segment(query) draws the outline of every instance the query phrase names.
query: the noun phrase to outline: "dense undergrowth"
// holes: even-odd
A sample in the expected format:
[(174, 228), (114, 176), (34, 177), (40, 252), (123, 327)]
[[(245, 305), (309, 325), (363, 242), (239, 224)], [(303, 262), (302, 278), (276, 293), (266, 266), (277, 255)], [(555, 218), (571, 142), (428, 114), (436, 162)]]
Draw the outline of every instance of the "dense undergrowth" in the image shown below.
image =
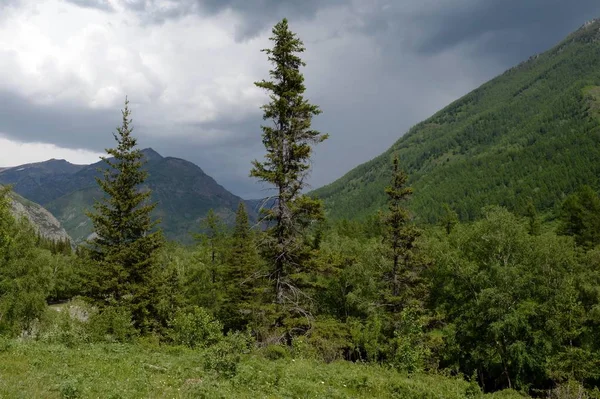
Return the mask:
[(512, 390), (483, 395), (476, 382), (470, 383), (459, 377), (418, 373), (410, 375), (382, 365), (341, 361), (326, 363), (315, 357), (301, 353), (298, 349), (279, 346), (255, 347), (252, 341), (241, 335), (218, 338), (209, 345), (193, 349), (186, 345), (162, 344), (153, 337), (135, 338), (119, 333), (100, 336), (92, 330), (101, 328), (98, 323), (81, 321), (85, 305), (75, 301), (76, 306), (66, 305), (60, 310), (53, 308), (47, 311), (34, 337), (15, 339), (1, 339), (0, 344), (0, 397), (47, 398), (314, 398), (523, 398)]

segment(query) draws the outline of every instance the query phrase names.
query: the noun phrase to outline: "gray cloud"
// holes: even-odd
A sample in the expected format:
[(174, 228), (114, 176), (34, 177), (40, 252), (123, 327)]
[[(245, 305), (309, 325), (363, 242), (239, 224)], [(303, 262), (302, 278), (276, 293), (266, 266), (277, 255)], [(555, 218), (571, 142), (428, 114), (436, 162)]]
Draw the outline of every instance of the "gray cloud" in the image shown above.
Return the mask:
[(366, 16), (363, 29), (365, 33), (376, 37), (394, 53), (408, 49), (423, 55), (432, 55), (464, 45), (470, 45), (472, 49), (471, 55), (477, 57), (493, 57), (506, 65), (520, 61), (547, 49), (586, 21), (600, 16), (600, 3), (595, 0), (579, 0), (575, 1), (555, 0), (447, 0), (435, 8), (424, 2), (423, 7), (412, 7), (408, 12), (405, 4), (418, 2), (385, 2), (386, 7)]
[[(184, 0), (159, 3), (151, 0), (123, 0), (129, 9), (138, 13), (149, 23), (159, 23), (191, 14), (213, 15), (230, 8), (242, 16), (243, 23), (238, 28), (238, 39), (243, 40), (262, 32), (283, 16), (288, 17), (306, 44), (308, 65), (305, 71), (308, 97), (325, 111), (313, 121), (316, 128), (331, 134), (331, 138), (316, 149), (311, 185), (317, 187), (330, 182), (355, 166), (370, 159), (385, 150), (410, 127), (458, 97), (531, 55), (547, 49), (586, 21), (600, 15), (600, 4), (591, 0), (566, 1), (552, 0), (447, 0), (436, 5), (430, 1), (414, 0), (398, 1), (374, 0), (367, 2), (271, 0)], [(257, 105), (257, 112), (240, 120), (222, 117), (209, 123), (184, 125), (145, 126), (134, 110), (133, 118), (141, 146), (154, 148), (163, 155), (185, 158), (195, 163), (231, 191), (246, 198), (263, 196), (262, 187), (248, 176), (251, 160), (264, 155), (260, 134), (261, 116)], [(66, 148), (84, 148), (99, 151), (114, 144), (111, 133), (119, 122), (119, 109), (95, 110), (64, 105), (42, 106), (33, 104), (13, 93), (0, 92), (0, 130), (16, 140), (49, 142)], [(331, 21), (337, 25), (325, 33), (340, 39), (328, 47), (320, 29), (328, 22), (318, 14), (332, 7), (343, 17)], [(202, 140), (203, 132), (211, 130), (226, 132), (224, 136), (211, 141)], [(100, 1), (69, 0), (83, 6), (99, 5)], [(11, 2), (0, 0), (0, 7)]]
[(98, 9), (103, 11), (112, 12), (115, 10), (110, 3), (106, 0), (65, 0), (66, 2), (71, 3), (84, 8), (91, 8)]
[[(163, 23), (168, 20), (180, 18), (187, 15), (194, 14), (213, 15), (229, 9), (243, 15), (242, 23), (236, 28), (236, 40), (244, 40), (254, 37), (265, 29), (271, 26), (273, 22), (292, 15), (296, 20), (308, 20), (313, 18), (320, 8), (346, 3), (344, 0), (329, 0), (325, 1), (313, 0), (187, 0), (124, 0), (125, 7), (140, 14), (146, 23)], [(86, 2), (86, 0), (68, 0), (76, 2)]]

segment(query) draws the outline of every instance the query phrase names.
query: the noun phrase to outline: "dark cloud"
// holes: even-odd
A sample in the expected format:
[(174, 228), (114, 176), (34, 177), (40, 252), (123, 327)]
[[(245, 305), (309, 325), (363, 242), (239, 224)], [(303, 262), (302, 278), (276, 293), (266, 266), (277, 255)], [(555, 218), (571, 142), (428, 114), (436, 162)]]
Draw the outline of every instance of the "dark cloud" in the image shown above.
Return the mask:
[(506, 65), (518, 62), (551, 47), (586, 21), (600, 16), (600, 3), (596, 0), (579, 0), (575, 1), (555, 0), (448, 0), (435, 7), (425, 5), (412, 7), (407, 11), (406, 3), (418, 4), (416, 0), (407, 2), (385, 3), (385, 7), (380, 7), (365, 15), (361, 28), (367, 34), (376, 37), (394, 56), (399, 52), (411, 51), (425, 56), (435, 54), (461, 46), (471, 47), (471, 57), (494, 57)]
[(6, 133), (9, 137), (24, 142), (45, 142), (68, 148), (84, 148), (94, 150), (100, 150), (110, 142), (110, 136), (106, 137), (106, 133), (112, 131), (119, 123), (117, 110), (112, 111), (103, 111), (78, 108), (66, 105), (54, 105), (46, 106), (34, 104), (12, 92), (0, 91), (0, 132)]
[[(525, 56), (536, 50), (549, 47), (562, 38), (568, 32), (581, 25), (587, 20), (600, 16), (600, 3), (596, 0), (579, 0), (575, 1), (553, 0), (487, 0), (481, 1), (463, 2), (459, 5), (434, 12), (421, 14), (418, 22), (430, 27), (430, 32), (416, 50), (426, 52), (437, 52), (464, 42), (472, 41), (487, 35), (500, 36), (517, 32), (524, 45), (514, 50)], [(498, 51), (488, 47), (488, 51)]]
[[(266, 30), (278, 19), (288, 16), (302, 39), (306, 37), (308, 66), (305, 71), (308, 97), (325, 112), (314, 120), (315, 128), (331, 134), (331, 138), (316, 148), (311, 184), (315, 187), (331, 182), (355, 166), (372, 158), (386, 149), (414, 124), (506, 69), (536, 53), (546, 50), (588, 20), (600, 15), (600, 3), (595, 0), (446, 0), (434, 6), (432, 1), (412, 0), (373, 0), (361, 2), (305, 0), (175, 0), (158, 2), (151, 0), (123, 0), (125, 5), (149, 23), (158, 23), (192, 14), (211, 15), (230, 9), (242, 16), (242, 23), (238, 28), (238, 40), (246, 39)], [(264, 155), (260, 136), (260, 112), (237, 121), (222, 118), (210, 123), (159, 127), (146, 127), (134, 108), (134, 122), (141, 146), (154, 148), (163, 155), (180, 157), (192, 161), (232, 192), (247, 198), (263, 196), (262, 186), (248, 176), (251, 161)], [(0, 92), (0, 131), (17, 140), (49, 142), (66, 148), (84, 148), (97, 151), (114, 144), (111, 133), (119, 122), (119, 110), (92, 110), (65, 105), (39, 106), (8, 92)], [(325, 24), (318, 11), (337, 6), (343, 16), (334, 30), (337, 38), (351, 37), (359, 41), (340, 41), (341, 48), (321, 46), (317, 22)], [(210, 141), (204, 140), (203, 131), (224, 131), (223, 137)], [(0, 7), (13, 1), (0, 0)], [(84, 0), (69, 0), (82, 6)], [(85, 2), (88, 7), (100, 2)]]
[(66, 2), (74, 4), (80, 7), (98, 9), (103, 11), (112, 12), (114, 11), (114, 9), (108, 0), (65, 0)]
[(280, 20), (285, 17), (300, 20), (313, 19), (319, 9), (329, 6), (346, 3), (342, 0), (305, 0), (301, 1), (293, 0), (198, 0), (201, 9), (210, 13), (217, 13), (227, 9), (231, 9), (243, 15), (244, 21), (242, 25), (238, 28), (237, 39), (241, 40), (252, 37), (271, 26), (276, 21)]

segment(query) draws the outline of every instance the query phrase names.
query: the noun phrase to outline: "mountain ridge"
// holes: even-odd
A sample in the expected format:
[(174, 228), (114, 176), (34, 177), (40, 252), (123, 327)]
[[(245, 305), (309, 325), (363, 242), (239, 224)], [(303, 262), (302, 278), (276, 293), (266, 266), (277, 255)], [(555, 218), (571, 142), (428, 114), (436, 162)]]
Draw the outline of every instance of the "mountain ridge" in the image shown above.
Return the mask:
[(548, 51), (532, 57), (499, 75), (415, 125), (386, 151), (373, 159), (356, 167), (332, 183), (313, 191), (312, 195), (324, 200), (329, 217), (335, 218), (361, 218), (374, 213), (385, 205), (384, 187), (389, 184), (391, 159), (397, 153), (402, 167), (407, 171), (414, 194), (409, 205), (418, 221), (434, 223), (442, 216), (444, 202), (455, 208), (462, 220), (472, 220), (480, 216), (483, 205), (498, 204), (523, 214), (529, 198), (539, 210), (552, 209), (580, 184), (589, 184), (597, 188), (600, 168), (595, 161), (600, 154), (598, 149), (600, 142), (600, 94), (600, 75), (597, 71), (600, 60), (600, 21), (594, 20), (571, 34)]
[[(164, 157), (150, 147), (141, 150), (146, 161), (145, 167), (148, 172), (148, 178), (143, 186), (152, 189), (152, 200), (158, 203), (153, 215), (161, 220), (161, 226), (168, 238), (186, 243), (193, 241), (191, 233), (199, 231), (201, 220), (211, 208), (227, 222), (232, 222), (238, 203), (244, 200), (228, 191), (198, 166), (184, 159), (173, 157)], [(56, 159), (48, 161), (18, 166), (0, 171), (0, 183), (12, 184), (15, 191), (24, 197), (41, 204), (56, 216), (76, 242), (81, 242), (90, 236), (92, 229), (91, 222), (84, 212), (91, 210), (93, 203), (104, 195), (95, 181), (96, 177), (101, 177), (101, 171), (107, 166), (103, 160), (89, 165), (74, 165), (64, 161), (59, 169)], [(250, 217), (255, 217), (256, 213), (249, 209)]]

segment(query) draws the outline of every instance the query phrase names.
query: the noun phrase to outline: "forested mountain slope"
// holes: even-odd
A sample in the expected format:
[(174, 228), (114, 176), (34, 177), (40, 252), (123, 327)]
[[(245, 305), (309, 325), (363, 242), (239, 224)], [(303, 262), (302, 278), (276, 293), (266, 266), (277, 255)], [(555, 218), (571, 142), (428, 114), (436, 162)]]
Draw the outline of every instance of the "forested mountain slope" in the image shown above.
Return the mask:
[(357, 167), (338, 180), (312, 193), (324, 200), (329, 216), (333, 218), (361, 218), (383, 207), (385, 200), (384, 187), (389, 183), (391, 160), (395, 153), (400, 157), (401, 165), (409, 175), (414, 194), (410, 207), (419, 221), (435, 222), (441, 214), (445, 202), (455, 209), (463, 220), (472, 220), (479, 216), (483, 205), (499, 204), (522, 213), (530, 197), (538, 210), (550, 209), (580, 185), (585, 184), (598, 188), (600, 167), (600, 28), (600, 21), (596, 20), (586, 24), (549, 51), (533, 57), (483, 85), (412, 128), (387, 151), (376, 158)]

